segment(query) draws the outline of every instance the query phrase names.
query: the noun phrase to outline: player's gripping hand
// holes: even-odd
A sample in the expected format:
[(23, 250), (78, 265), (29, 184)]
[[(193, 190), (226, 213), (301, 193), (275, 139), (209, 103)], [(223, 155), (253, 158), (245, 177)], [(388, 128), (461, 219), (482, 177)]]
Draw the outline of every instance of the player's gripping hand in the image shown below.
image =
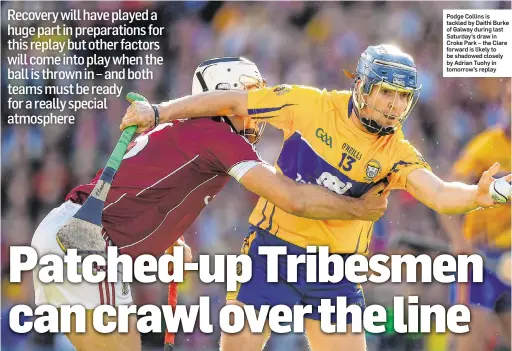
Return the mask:
[[(185, 242), (183, 238), (182, 236), (181, 238), (177, 240), (174, 244), (167, 249), (165, 253), (173, 255), (173, 248), (176, 246), (182, 246), (184, 249), (183, 253), (184, 263), (188, 263), (192, 262), (192, 253), (191, 249)], [(173, 268), (173, 264), (169, 262), (169, 273), (172, 274)]]
[(154, 126), (155, 122), (155, 112), (151, 104), (146, 101), (135, 101), (131, 103), (122, 119), (120, 127), (122, 131), (126, 128), (132, 125), (137, 125), (136, 133), (141, 133), (150, 128)]
[[(489, 189), (492, 183), (495, 179), (493, 176), (499, 172), (500, 168), (500, 163), (496, 162), (486, 171), (482, 175), (479, 181), (475, 200), (477, 205), (482, 208), (492, 207), (500, 205), (500, 203), (495, 202), (492, 198), (489, 193)], [(502, 178), (509, 182), (512, 180), (512, 173)]]
[(382, 183), (372, 188), (365, 194), (360, 198), (361, 202), (361, 208), (358, 215), (355, 219), (375, 222), (381, 218), (387, 208), (388, 204), (388, 197), (390, 193), (390, 188), (386, 189), (386, 185)]

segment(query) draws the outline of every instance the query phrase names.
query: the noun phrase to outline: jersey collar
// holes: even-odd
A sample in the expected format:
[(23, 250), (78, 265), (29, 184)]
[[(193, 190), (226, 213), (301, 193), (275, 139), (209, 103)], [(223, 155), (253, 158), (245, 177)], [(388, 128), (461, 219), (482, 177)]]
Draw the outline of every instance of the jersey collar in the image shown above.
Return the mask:
[(349, 97), (348, 108), (348, 118), (349, 120), (353, 109), (353, 104), (352, 93)]

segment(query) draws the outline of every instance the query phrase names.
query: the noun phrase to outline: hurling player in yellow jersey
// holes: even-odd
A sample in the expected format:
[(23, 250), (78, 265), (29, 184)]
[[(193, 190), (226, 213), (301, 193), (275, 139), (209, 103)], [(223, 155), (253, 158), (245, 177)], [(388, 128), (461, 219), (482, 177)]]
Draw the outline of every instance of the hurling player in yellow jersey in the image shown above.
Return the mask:
[[(136, 124), (140, 132), (153, 126), (158, 117), (162, 123), (176, 119), (216, 115), (237, 115), (267, 122), (284, 131), (284, 144), (275, 166), (277, 171), (298, 182), (319, 184), (342, 196), (360, 197), (376, 185), (387, 185), (387, 189), (405, 189), (420, 201), (439, 213), (464, 213), (480, 207), (496, 205), (487, 192), (499, 165), (495, 164), (481, 176), (478, 185), (445, 182), (432, 173), (427, 163), (405, 138), (400, 127), (412, 111), (419, 94), (416, 67), (411, 57), (390, 45), (369, 46), (361, 56), (355, 74), (348, 73), (354, 78), (354, 86), (348, 91), (328, 91), (302, 86), (284, 85), (247, 91), (216, 91), (182, 98), (157, 105), (155, 109), (147, 103), (133, 103), (123, 118), (121, 129)], [(344, 350), (366, 350), (364, 334), (351, 332), (327, 334), (321, 330), (318, 309), (321, 299), (330, 299), (335, 303), (337, 296), (346, 296), (348, 304), (356, 304), (364, 308), (364, 299), (361, 287), (344, 279), (338, 283), (306, 283), (305, 268), (299, 265), (298, 283), (286, 283), (283, 264), (276, 268), (280, 274), (279, 283), (267, 283), (266, 257), (257, 255), (259, 246), (286, 246), (288, 254), (304, 254), (307, 246), (326, 245), (330, 247), (330, 252), (346, 256), (356, 253), (367, 254), (373, 226), (373, 222), (357, 220), (310, 220), (286, 214), (268, 201), (260, 199), (249, 220), (251, 228), (243, 249), (253, 260), (253, 273), (251, 281), (241, 284), (237, 294), (228, 297), (228, 304), (253, 305), (258, 309), (263, 305), (312, 305), (313, 313), (306, 315), (305, 330), (311, 349), (315, 351)], [(221, 349), (225, 351), (240, 350), (249, 351), (262, 349), (268, 337), (267, 333), (253, 334), (246, 328), (238, 334), (222, 334)], [(331, 319), (336, 324), (336, 316)]]
[[(511, 319), (510, 253), (511, 247), (511, 207), (509, 202), (508, 205), (467, 213), (462, 221), (457, 217), (441, 216), (441, 221), (452, 241), (454, 254), (469, 253), (481, 253), (485, 259), (484, 283), (464, 283), (454, 284), (451, 298), (453, 303), (469, 305), (471, 309), (470, 333), (456, 336), (457, 351), (475, 351), (486, 350), (489, 344), (496, 344), (496, 330), (488, 325), (493, 325), (501, 332), (503, 341), (510, 347)], [(511, 95), (510, 80), (503, 91), (502, 102), (504, 114), (502, 124), (490, 128), (475, 136), (464, 149), (452, 169), (452, 178), (461, 181), (471, 182), (476, 180), (481, 172), (486, 169), (496, 160), (501, 164), (503, 172), (511, 172), (511, 159)], [(495, 318), (494, 313), (500, 323), (488, 323)]]

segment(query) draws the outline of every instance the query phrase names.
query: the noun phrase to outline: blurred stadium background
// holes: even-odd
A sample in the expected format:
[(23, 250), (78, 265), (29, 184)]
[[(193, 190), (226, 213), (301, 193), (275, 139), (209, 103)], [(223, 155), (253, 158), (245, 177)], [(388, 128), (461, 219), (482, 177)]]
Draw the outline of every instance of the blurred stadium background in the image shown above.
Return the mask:
[[(7, 8), (34, 11), (62, 11), (77, 7), (98, 11), (140, 11), (148, 8), (159, 13), (158, 25), (166, 28), (160, 40), (164, 66), (153, 67), (155, 80), (116, 82), (123, 86), (123, 92), (136, 91), (157, 102), (190, 93), (192, 74), (199, 63), (210, 57), (243, 55), (256, 62), (269, 84), (289, 83), (309, 85), (330, 89), (348, 89), (351, 83), (342, 73), (342, 68), (355, 69), (359, 55), (369, 45), (384, 42), (394, 43), (413, 55), (418, 65), (420, 82), (423, 86), (419, 102), (404, 127), (406, 135), (421, 152), (438, 175), (445, 176), (461, 148), (472, 136), (510, 116), (503, 106), (503, 78), (442, 78), (442, 10), (458, 8), (483, 9), (510, 8), (510, 1), (429, 2), (193, 2), (142, 1), (92, 2), (87, 1), (31, 2), (2, 2), (2, 97), (1, 180), (2, 314), (2, 350), (69, 350), (61, 338), (48, 335), (14, 335), (8, 331), (8, 310), (15, 303), (33, 304), (33, 294), (30, 274), (21, 285), (8, 284), (8, 246), (29, 244), (36, 226), (49, 211), (63, 201), (65, 195), (72, 187), (88, 181), (105, 162), (119, 137), (119, 121), (128, 105), (123, 99), (108, 97), (108, 110), (98, 111), (83, 110), (76, 114), (76, 124), (41, 127), (36, 125), (7, 125), (7, 84), (28, 85), (64, 84), (70, 82), (28, 81), (8, 81), (6, 56), (14, 54), (7, 49)], [(237, 253), (247, 232), (247, 219), (257, 199), (232, 181), (228, 186), (203, 213), (185, 236), (195, 254)], [(375, 227), (372, 252), (423, 252), (437, 254), (435, 247), (420, 242), (427, 236), (429, 242), (442, 243), (447, 240), (435, 215), (405, 192), (394, 192), (385, 216)], [(448, 304), (447, 287), (435, 284), (395, 284), (365, 287), (367, 303), (390, 303), (394, 295), (420, 294), (422, 302)], [(399, 336), (390, 334), (386, 336), (368, 336), (370, 350), (449, 351), (445, 336)], [(180, 303), (196, 303), (200, 295), (212, 296), (213, 317), (224, 302), (223, 285), (203, 285), (195, 275), (190, 275), (180, 291)], [(178, 350), (218, 350), (219, 332), (204, 336), (200, 332), (189, 335), (178, 334), (177, 340)], [(166, 286), (162, 284), (134, 286), (135, 304), (166, 304)], [(280, 148), (282, 135), (270, 126), (257, 148), (267, 161), (273, 162)], [(302, 335), (276, 335), (269, 341), (268, 350), (307, 350)], [(146, 350), (161, 350), (162, 335), (143, 335)], [(75, 26), (108, 26), (110, 23), (83, 23), (66, 23)], [(54, 96), (32, 96), (22, 99), (50, 99)], [(58, 70), (76, 70), (74, 66), (59, 66)], [(95, 53), (103, 55), (120, 55), (112, 51)], [(98, 80), (90, 83), (100, 85), (107, 82)], [(131, 26), (145, 26), (149, 23), (135, 23)], [(156, 40), (132, 37), (127, 39)], [(81, 56), (94, 52), (80, 52)]]

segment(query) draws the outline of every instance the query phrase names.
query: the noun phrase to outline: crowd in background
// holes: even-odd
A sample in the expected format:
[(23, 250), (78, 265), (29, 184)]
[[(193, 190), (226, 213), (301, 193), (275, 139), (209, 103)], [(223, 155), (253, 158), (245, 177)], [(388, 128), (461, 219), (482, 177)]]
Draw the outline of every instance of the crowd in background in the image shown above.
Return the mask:
[[(158, 20), (151, 23), (165, 27), (163, 37), (127, 38), (137, 40), (160, 41), (161, 50), (152, 54), (164, 56), (164, 65), (151, 67), (155, 80), (123, 81), (96, 80), (81, 83), (99, 85), (118, 83), (123, 87), (123, 95), (131, 90), (142, 94), (154, 103), (190, 93), (193, 72), (199, 63), (210, 57), (242, 55), (254, 61), (270, 85), (285, 83), (309, 85), (329, 89), (349, 89), (352, 82), (342, 74), (342, 68), (354, 70), (360, 54), (367, 46), (383, 42), (396, 44), (415, 58), (422, 87), (419, 103), (403, 127), (406, 137), (417, 147), (439, 176), (446, 176), (460, 149), (475, 134), (510, 117), (510, 112), (503, 109), (500, 99), (504, 82), (498, 78), (442, 78), (442, 9), (510, 8), (510, 2), (490, 1), (454, 2), (205, 2), (122, 1), (117, 2), (60, 1), (56, 2), (2, 2), (2, 71), (1, 202), (2, 287), (2, 338), (17, 344), (27, 341), (42, 345), (52, 338), (31, 335), (6, 337), (6, 314), (10, 305), (21, 302), (33, 304), (33, 295), (30, 274), (21, 286), (8, 283), (8, 246), (29, 244), (35, 228), (51, 209), (61, 204), (66, 194), (72, 187), (90, 180), (97, 170), (104, 165), (120, 135), (119, 122), (128, 104), (122, 97), (108, 96), (108, 110), (82, 110), (77, 112), (75, 125), (8, 125), (6, 116), (18, 111), (9, 111), (7, 104), (7, 85), (42, 85), (71, 83), (39, 80), (7, 80), (7, 56), (17, 54), (7, 48), (7, 8), (30, 11), (64, 11), (75, 8), (99, 11), (143, 11), (147, 9), (158, 12)], [(233, 181), (204, 211), (185, 236), (195, 254), (237, 253), (247, 232), (247, 219), (257, 199)], [(410, 246), (401, 244), (390, 246), (390, 242), (398, 237), (427, 238), (432, 241), (447, 241), (435, 214), (405, 192), (393, 192), (386, 215), (375, 226), (372, 252), (410, 252)], [(211, 296), (212, 310), (217, 312), (224, 302), (224, 286), (202, 284), (195, 275), (190, 275), (180, 290), (180, 303), (196, 303), (199, 296)], [(448, 303), (444, 286), (406, 286), (366, 288), (367, 303), (390, 296), (421, 291), (430, 302)], [(179, 334), (177, 341), (183, 350), (215, 350), (219, 332), (208, 335), (197, 332), (193, 334)], [(135, 304), (166, 304), (166, 286), (162, 284), (134, 286)], [(267, 161), (274, 162), (282, 144), (282, 132), (268, 127), (257, 149)], [(377, 350), (427, 350), (429, 346), (419, 337), (384, 346), (382, 339), (369, 337), (371, 347)], [(305, 344), (301, 335), (281, 335), (271, 339), (268, 350), (302, 350)], [(162, 345), (162, 335), (144, 335), (146, 347)], [(89, 55), (121, 55), (120, 51), (83, 51), (66, 54)], [(108, 26), (112, 23), (82, 21), (65, 23), (74, 26)], [(53, 99), (51, 95), (12, 96), (17, 99)], [(96, 72), (120, 70), (124, 67), (94, 67)], [(80, 67), (62, 66), (49, 68), (57, 70), (74, 70)], [(65, 350), (64, 346), (47, 346), (49, 350)], [(140, 21), (131, 26), (147, 26), (150, 21)], [(146, 52), (124, 52), (129, 55), (144, 55)], [(49, 25), (23, 22), (16, 25)], [(66, 40), (71, 38), (62, 36), (51, 39)]]

